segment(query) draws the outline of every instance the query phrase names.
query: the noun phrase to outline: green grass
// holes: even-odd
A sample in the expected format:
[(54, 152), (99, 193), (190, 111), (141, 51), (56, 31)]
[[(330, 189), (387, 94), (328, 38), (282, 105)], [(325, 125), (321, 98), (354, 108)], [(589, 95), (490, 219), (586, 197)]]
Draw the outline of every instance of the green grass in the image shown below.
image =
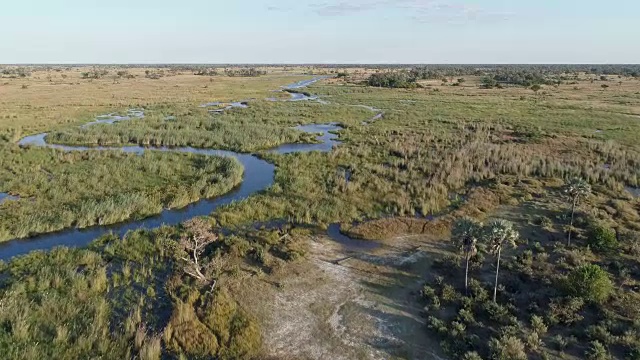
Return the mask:
[[(165, 227), (152, 231), (134, 231), (119, 239), (108, 235), (96, 240), (85, 249), (58, 248), (48, 252), (33, 252), (6, 263), (0, 262), (0, 347), (3, 359), (83, 358), (159, 360), (162, 356), (173, 358), (181, 356), (188, 358), (253, 359), (261, 352), (262, 335), (258, 325), (224, 290), (224, 283), (240, 276), (238, 263), (255, 270), (269, 266), (269, 259), (294, 260), (301, 251), (291, 238), (284, 243), (277, 232), (260, 231), (223, 238), (215, 244), (215, 252), (200, 259), (205, 266), (207, 276), (214, 277), (208, 265), (225, 258), (228, 262), (217, 276), (219, 286), (212, 292), (209, 285), (196, 282), (183, 272), (178, 241), (181, 229)], [(251, 255), (259, 251), (262, 258)]]
[(110, 224), (130, 219), (138, 219), (161, 212), (165, 208), (182, 207), (201, 198), (208, 198), (224, 194), (241, 182), (243, 169), (240, 163), (231, 158), (209, 157), (184, 154), (146, 152), (141, 156), (116, 152), (67, 152), (39, 148), (21, 149), (11, 146), (1, 147), (0, 172), (1, 190), (20, 196), (19, 201), (9, 201), (0, 205), (0, 241), (71, 227), (85, 227), (96, 224)]
[[(221, 114), (212, 115), (202, 108), (190, 108), (165, 106), (148, 109), (145, 118), (122, 122), (115, 124), (97, 125), (86, 128), (75, 127), (53, 132), (46, 139), (52, 143), (79, 145), (112, 145), (131, 144), (161, 146), (191, 146), (201, 148), (212, 148), (248, 152), (272, 148), (284, 143), (313, 142), (314, 136), (289, 128), (299, 124), (322, 123), (337, 121), (353, 124), (370, 116), (369, 111), (359, 108), (349, 108), (332, 105), (326, 106), (317, 103), (305, 102), (290, 103), (261, 101), (252, 101), (247, 109), (236, 108)], [(175, 120), (165, 120), (167, 115), (176, 116)]]

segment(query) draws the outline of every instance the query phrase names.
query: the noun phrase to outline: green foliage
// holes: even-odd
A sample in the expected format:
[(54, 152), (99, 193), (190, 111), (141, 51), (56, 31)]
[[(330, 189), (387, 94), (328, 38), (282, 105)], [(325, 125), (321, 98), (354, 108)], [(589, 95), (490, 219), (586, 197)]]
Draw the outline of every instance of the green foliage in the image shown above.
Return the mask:
[(568, 276), (566, 280), (565, 287), (568, 294), (598, 303), (603, 303), (608, 299), (613, 289), (613, 285), (609, 277), (608, 273), (597, 265), (593, 264), (587, 264), (574, 269)]
[(565, 187), (564, 191), (574, 199), (574, 201), (580, 197), (584, 197), (589, 195), (592, 191), (591, 185), (584, 179), (580, 178), (572, 178)]
[[(110, 236), (102, 238), (87, 249), (58, 248), (49, 253), (35, 252), (0, 265), (0, 346), (3, 350), (2, 359), (57, 359), (96, 358), (113, 359), (136, 358), (153, 360), (184, 355), (189, 358), (254, 359), (261, 346), (261, 335), (256, 322), (245, 313), (228, 294), (221, 290), (201, 295), (200, 290), (182, 281), (182, 268), (173, 264), (173, 245), (177, 236), (175, 228), (161, 228), (154, 232), (136, 231), (121, 239)], [(176, 296), (168, 296), (168, 291)]]
[(533, 315), (531, 318), (531, 326), (534, 331), (539, 335), (543, 335), (547, 332), (548, 328), (544, 321), (542, 317), (537, 315)]
[(0, 275), (4, 280), (0, 295), (0, 344), (3, 359), (48, 358), (125, 358), (130, 349), (124, 337), (110, 336), (109, 325), (112, 313), (107, 296), (109, 286), (106, 274), (106, 265), (99, 255), (87, 250), (71, 250), (62, 248), (55, 250), (48, 254), (37, 252), (15, 260)]
[(49, 149), (31, 148), (16, 152), (0, 150), (0, 183), (21, 196), (20, 200), (0, 204), (0, 241), (28, 236), (75, 226), (81, 228), (97, 224), (103, 225), (115, 223), (131, 218), (138, 219), (161, 212), (165, 208), (183, 207), (201, 198), (209, 198), (228, 192), (241, 181), (243, 169), (238, 161), (231, 158), (152, 152), (138, 155), (115, 152), (65, 152)]
[(404, 71), (396, 71), (392, 72), (388, 72), (376, 73), (370, 75), (366, 83), (370, 86), (392, 88), (408, 88), (416, 86), (416, 79), (411, 73)]
[(216, 337), (200, 320), (196, 315), (195, 311), (191, 305), (187, 303), (178, 302), (175, 307), (170, 321), (164, 331), (164, 337), (170, 351), (177, 353), (183, 353), (191, 357), (200, 358), (214, 357), (218, 352), (220, 346)]
[(492, 358), (496, 360), (526, 360), (528, 359), (527, 355), (525, 351), (525, 347), (521, 340), (516, 337), (512, 336), (503, 336), (498, 339), (495, 338), (491, 339), (489, 346), (492, 354)]
[(474, 279), (471, 279), (469, 285), (470, 295), (475, 301), (479, 303), (483, 303), (489, 300), (489, 292), (484, 288), (480, 282)]
[(588, 360), (608, 360), (612, 358), (609, 353), (603, 344), (596, 340), (591, 342), (590, 348), (586, 351), (585, 355)]
[(557, 324), (570, 325), (583, 319), (583, 317), (580, 313), (584, 305), (584, 300), (581, 298), (575, 298), (569, 297), (567, 298), (557, 298), (551, 299), (549, 306), (549, 311), (547, 315), (548, 319), (551, 324)]
[(481, 79), (481, 85), (482, 87), (487, 89), (491, 89), (497, 86), (499, 84), (498, 83), (493, 77), (489, 76), (486, 76)]
[(482, 235), (481, 233), (482, 225), (479, 223), (469, 218), (462, 218), (455, 221), (452, 228), (452, 241), (458, 246), (465, 257), (465, 259), (469, 259), (477, 253), (478, 238)]
[(588, 234), (587, 242), (590, 248), (597, 252), (608, 253), (612, 252), (618, 249), (619, 245), (615, 231), (600, 224), (593, 224), (590, 228)]
[(482, 360), (482, 358), (478, 353), (474, 351), (470, 351), (463, 355), (462, 360)]
[(515, 247), (519, 234), (515, 229), (513, 223), (502, 219), (497, 219), (488, 223), (483, 229), (483, 236), (489, 247), (489, 251), (496, 256), (505, 246)]

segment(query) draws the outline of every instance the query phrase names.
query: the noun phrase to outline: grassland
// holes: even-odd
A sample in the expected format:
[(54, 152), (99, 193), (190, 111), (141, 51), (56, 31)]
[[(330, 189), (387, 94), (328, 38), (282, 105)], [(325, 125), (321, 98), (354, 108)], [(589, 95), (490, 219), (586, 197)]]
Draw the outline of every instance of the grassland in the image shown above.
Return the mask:
[(236, 159), (179, 154), (147, 152), (141, 155), (112, 152), (64, 152), (59, 150), (36, 148), (20, 149), (4, 146), (0, 151), (4, 155), (0, 161), (0, 189), (21, 197), (17, 200), (0, 203), (0, 241), (24, 237), (71, 227), (83, 228), (92, 225), (108, 225), (130, 219), (140, 219), (160, 212), (166, 208), (182, 207), (201, 198), (209, 198), (226, 193), (242, 181), (242, 166)]
[[(467, 75), (465, 83), (422, 81), (413, 89), (380, 89), (361, 85), (369, 71), (352, 68), (346, 78), (326, 80), (307, 89), (330, 104), (263, 101), (270, 90), (296, 79), (276, 73), (248, 79), (178, 75), (157, 80), (136, 78), (113, 84), (106, 79), (83, 83), (102, 101), (105, 89), (121, 89), (126, 102), (95, 105), (82, 115), (68, 103), (58, 109), (61, 115), (30, 122), (11, 130), (5, 121), (7, 140), (18, 134), (51, 129), (55, 141), (89, 144), (122, 143), (215, 146), (255, 152), (276, 165), (276, 183), (266, 191), (216, 211), (208, 219), (207, 232), (223, 233), (202, 255), (207, 281), (197, 281), (187, 274), (181, 239), (197, 233), (184, 227), (130, 233), (123, 240), (109, 237), (96, 241), (89, 249), (59, 250), (20, 257), (0, 266), (1, 323), (0, 346), (11, 357), (98, 357), (159, 359), (162, 354), (171, 357), (259, 358), (316, 357), (319, 352), (333, 358), (379, 358), (524, 359), (637, 359), (639, 346), (640, 200), (626, 189), (640, 185), (640, 148), (635, 139), (640, 130), (640, 80), (624, 77), (608, 80), (606, 89), (596, 74), (580, 74), (578, 80), (534, 91), (517, 86), (481, 90), (479, 78)], [(116, 182), (108, 173), (126, 173), (124, 163), (136, 164), (144, 171), (127, 174), (152, 183), (159, 193), (179, 180), (167, 170), (176, 166), (192, 178), (190, 157), (150, 154), (142, 158), (116, 154), (66, 154), (40, 149), (23, 150), (6, 143), (2, 169), (43, 168), (67, 179), (86, 178), (88, 164), (105, 163), (104, 179), (98, 178), (84, 198), (102, 197), (102, 184)], [(497, 302), (490, 301), (496, 259), (484, 248), (472, 260), (470, 292), (465, 293), (462, 254), (450, 241), (451, 223), (465, 215), (483, 221), (499, 218), (512, 221), (520, 237), (517, 247), (503, 253)], [(334, 121), (342, 123), (341, 145), (329, 153), (279, 155), (259, 151), (281, 141), (306, 141), (287, 129), (294, 124)], [(613, 283), (605, 300), (596, 301), (568, 285), (574, 274), (586, 265), (597, 265)], [(79, 117), (140, 106), (149, 109), (145, 119), (78, 130)], [(348, 235), (379, 243), (381, 248), (347, 251), (330, 242), (323, 229), (337, 221)], [(579, 201), (573, 226), (568, 225), (572, 202), (564, 191), (569, 178), (586, 178), (594, 191)], [(13, 180), (8, 170), (1, 189), (29, 198), (31, 193), (49, 194), (43, 181)], [(236, 100), (255, 96), (249, 107), (210, 117), (199, 103)], [(12, 95), (49, 89), (41, 79), (23, 90), (14, 79)], [(382, 109), (383, 117), (366, 125), (361, 123), (377, 114), (354, 104)], [(595, 229), (600, 227), (614, 238), (604, 247)], [(154, 98), (156, 86), (179, 96)], [(224, 84), (231, 88), (228, 94), (213, 96)], [(571, 246), (565, 242), (568, 228), (575, 235)], [(2, 106), (15, 106), (17, 97)], [(53, 344), (28, 348), (30, 343)], [(17, 213), (14, 222), (27, 218)], [(81, 195), (69, 203), (78, 205)]]
[(166, 72), (166, 76), (156, 79), (145, 77), (145, 70), (155, 72), (159, 69), (132, 69), (124, 71), (135, 78), (116, 77), (117, 69), (111, 69), (110, 74), (98, 79), (82, 79), (82, 73), (93, 70), (91, 68), (71, 67), (64, 67), (60, 71), (50, 70), (35, 71), (27, 78), (0, 78), (0, 133), (4, 137), (14, 140), (21, 136), (68, 126), (76, 126), (91, 120), (96, 116), (116, 111), (169, 104), (186, 108), (195, 108), (202, 104), (215, 101), (228, 102), (269, 96), (270, 92), (282, 85), (299, 80), (305, 77), (284, 74), (266, 77), (219, 77), (197, 76), (190, 71), (176, 72)]
[[(272, 148), (284, 143), (313, 142), (314, 136), (289, 128), (300, 124), (333, 122), (337, 120), (354, 124), (371, 114), (367, 110), (360, 108), (345, 108), (332, 105), (324, 106), (320, 104), (303, 102), (291, 103), (260, 100), (249, 101), (249, 108), (236, 108), (220, 114), (210, 114), (207, 108), (194, 107), (182, 108), (174, 106), (152, 107), (146, 110), (146, 118), (109, 125), (101, 125), (84, 128), (71, 127), (59, 130), (48, 135), (47, 141), (55, 143), (77, 145), (113, 145), (129, 144), (161, 146), (189, 146), (205, 148), (225, 149), (244, 152), (253, 152)], [(175, 120), (166, 120), (166, 116), (175, 116)]]

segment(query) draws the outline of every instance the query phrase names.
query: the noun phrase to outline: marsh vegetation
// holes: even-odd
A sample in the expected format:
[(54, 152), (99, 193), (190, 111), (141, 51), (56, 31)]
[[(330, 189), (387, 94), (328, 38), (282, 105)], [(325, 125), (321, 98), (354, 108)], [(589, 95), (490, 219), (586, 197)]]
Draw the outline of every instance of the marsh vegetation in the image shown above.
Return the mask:
[(146, 152), (142, 155), (113, 152), (66, 152), (58, 150), (37, 148), (21, 149), (3, 147), (0, 169), (0, 177), (3, 188), (14, 194), (19, 194), (21, 199), (0, 204), (0, 241), (27, 237), (31, 235), (75, 227), (81, 228), (93, 225), (104, 225), (116, 223), (128, 219), (138, 219), (158, 213), (165, 208), (183, 207), (199, 199), (223, 195), (241, 182), (243, 167), (234, 158), (208, 157), (195, 155)]
[[(314, 290), (317, 275), (337, 273), (342, 289), (359, 289), (349, 307), (327, 295), (326, 304), (304, 303), (322, 322), (304, 325), (328, 336), (326, 344), (354, 335), (340, 321), (381, 316), (367, 325), (382, 332), (398, 330), (407, 319), (378, 315), (383, 310), (364, 306), (369, 301), (419, 317), (420, 328), (387, 348), (368, 338), (347, 347), (363, 358), (375, 357), (362, 349), (374, 346), (388, 358), (412, 358), (436, 353), (450, 359), (634, 359), (639, 357), (640, 201), (634, 192), (640, 186), (640, 151), (636, 138), (640, 130), (640, 85), (636, 67), (491, 66), (401, 69), (361, 67), (349, 68), (274, 68), (261, 77), (195, 76), (196, 68), (166, 70), (167, 77), (144, 79), (144, 70), (133, 68), (114, 85), (106, 78), (80, 79), (82, 70), (63, 70), (76, 77), (96, 104), (80, 111), (72, 104), (83, 103), (75, 89), (64, 90), (69, 102), (43, 96), (43, 109), (18, 107), (17, 92), (33, 100), (45, 90), (38, 69), (10, 79), (8, 101), (1, 103), (0, 191), (21, 197), (0, 204), (0, 218), (4, 239), (67, 227), (119, 221), (123, 216), (138, 217), (168, 206), (181, 206), (197, 198), (225, 193), (240, 181), (242, 170), (234, 160), (167, 153), (68, 152), (15, 146), (21, 134), (48, 130), (48, 142), (81, 145), (139, 145), (212, 147), (255, 153), (276, 166), (274, 185), (246, 199), (226, 205), (200, 221), (148, 231), (134, 231), (123, 237), (105, 236), (84, 249), (60, 249), (21, 256), (0, 265), (0, 343), (10, 358), (32, 357), (185, 358), (249, 359), (277, 355), (284, 338), (265, 330), (273, 315), (288, 320), (281, 328), (297, 334), (294, 313), (263, 314), (263, 303), (287, 303), (300, 294), (282, 284), (303, 280)], [(341, 144), (329, 152), (280, 154), (263, 151), (282, 143), (313, 142), (315, 137), (291, 129), (298, 124), (339, 122)], [(284, 73), (344, 74), (303, 89), (329, 103), (266, 101), (272, 90), (298, 79)], [(319, 249), (328, 225), (338, 223), (343, 234), (383, 246), (349, 251), (327, 259)], [(146, 118), (78, 128), (91, 112), (122, 111), (144, 106)], [(199, 105), (213, 101), (225, 103), (252, 98), (248, 106), (213, 115)], [(352, 263), (359, 265), (358, 277), (342, 277)], [(117, 100), (105, 101), (102, 87), (112, 89)], [(412, 254), (398, 261), (400, 244)], [(240, 294), (255, 294), (254, 287), (265, 297), (245, 299)], [(46, 112), (54, 114), (35, 121), (25, 118)], [(303, 349), (307, 342), (291, 339)]]

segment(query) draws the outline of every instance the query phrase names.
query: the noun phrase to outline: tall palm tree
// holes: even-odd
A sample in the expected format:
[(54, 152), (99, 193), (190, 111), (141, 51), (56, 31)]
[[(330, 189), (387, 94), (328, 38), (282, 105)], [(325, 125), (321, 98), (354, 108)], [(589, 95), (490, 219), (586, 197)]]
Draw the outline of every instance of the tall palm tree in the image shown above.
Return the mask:
[(590, 184), (583, 179), (579, 178), (574, 178), (566, 185), (565, 192), (571, 196), (572, 200), (572, 206), (570, 224), (567, 243), (567, 246), (570, 246), (573, 227), (575, 209), (580, 197), (585, 197), (590, 194), (592, 190)]
[(484, 237), (488, 244), (490, 253), (497, 257), (496, 271), (494, 289), (493, 301), (496, 302), (497, 296), (497, 292), (501, 253), (505, 245), (516, 246), (516, 241), (519, 236), (518, 232), (514, 228), (513, 223), (500, 219), (491, 221), (485, 228)]
[(468, 294), (468, 277), (469, 263), (472, 257), (476, 255), (478, 250), (477, 246), (481, 228), (481, 224), (469, 218), (462, 218), (455, 221), (452, 228), (452, 240), (460, 250), (462, 252), (465, 259), (465, 294)]

